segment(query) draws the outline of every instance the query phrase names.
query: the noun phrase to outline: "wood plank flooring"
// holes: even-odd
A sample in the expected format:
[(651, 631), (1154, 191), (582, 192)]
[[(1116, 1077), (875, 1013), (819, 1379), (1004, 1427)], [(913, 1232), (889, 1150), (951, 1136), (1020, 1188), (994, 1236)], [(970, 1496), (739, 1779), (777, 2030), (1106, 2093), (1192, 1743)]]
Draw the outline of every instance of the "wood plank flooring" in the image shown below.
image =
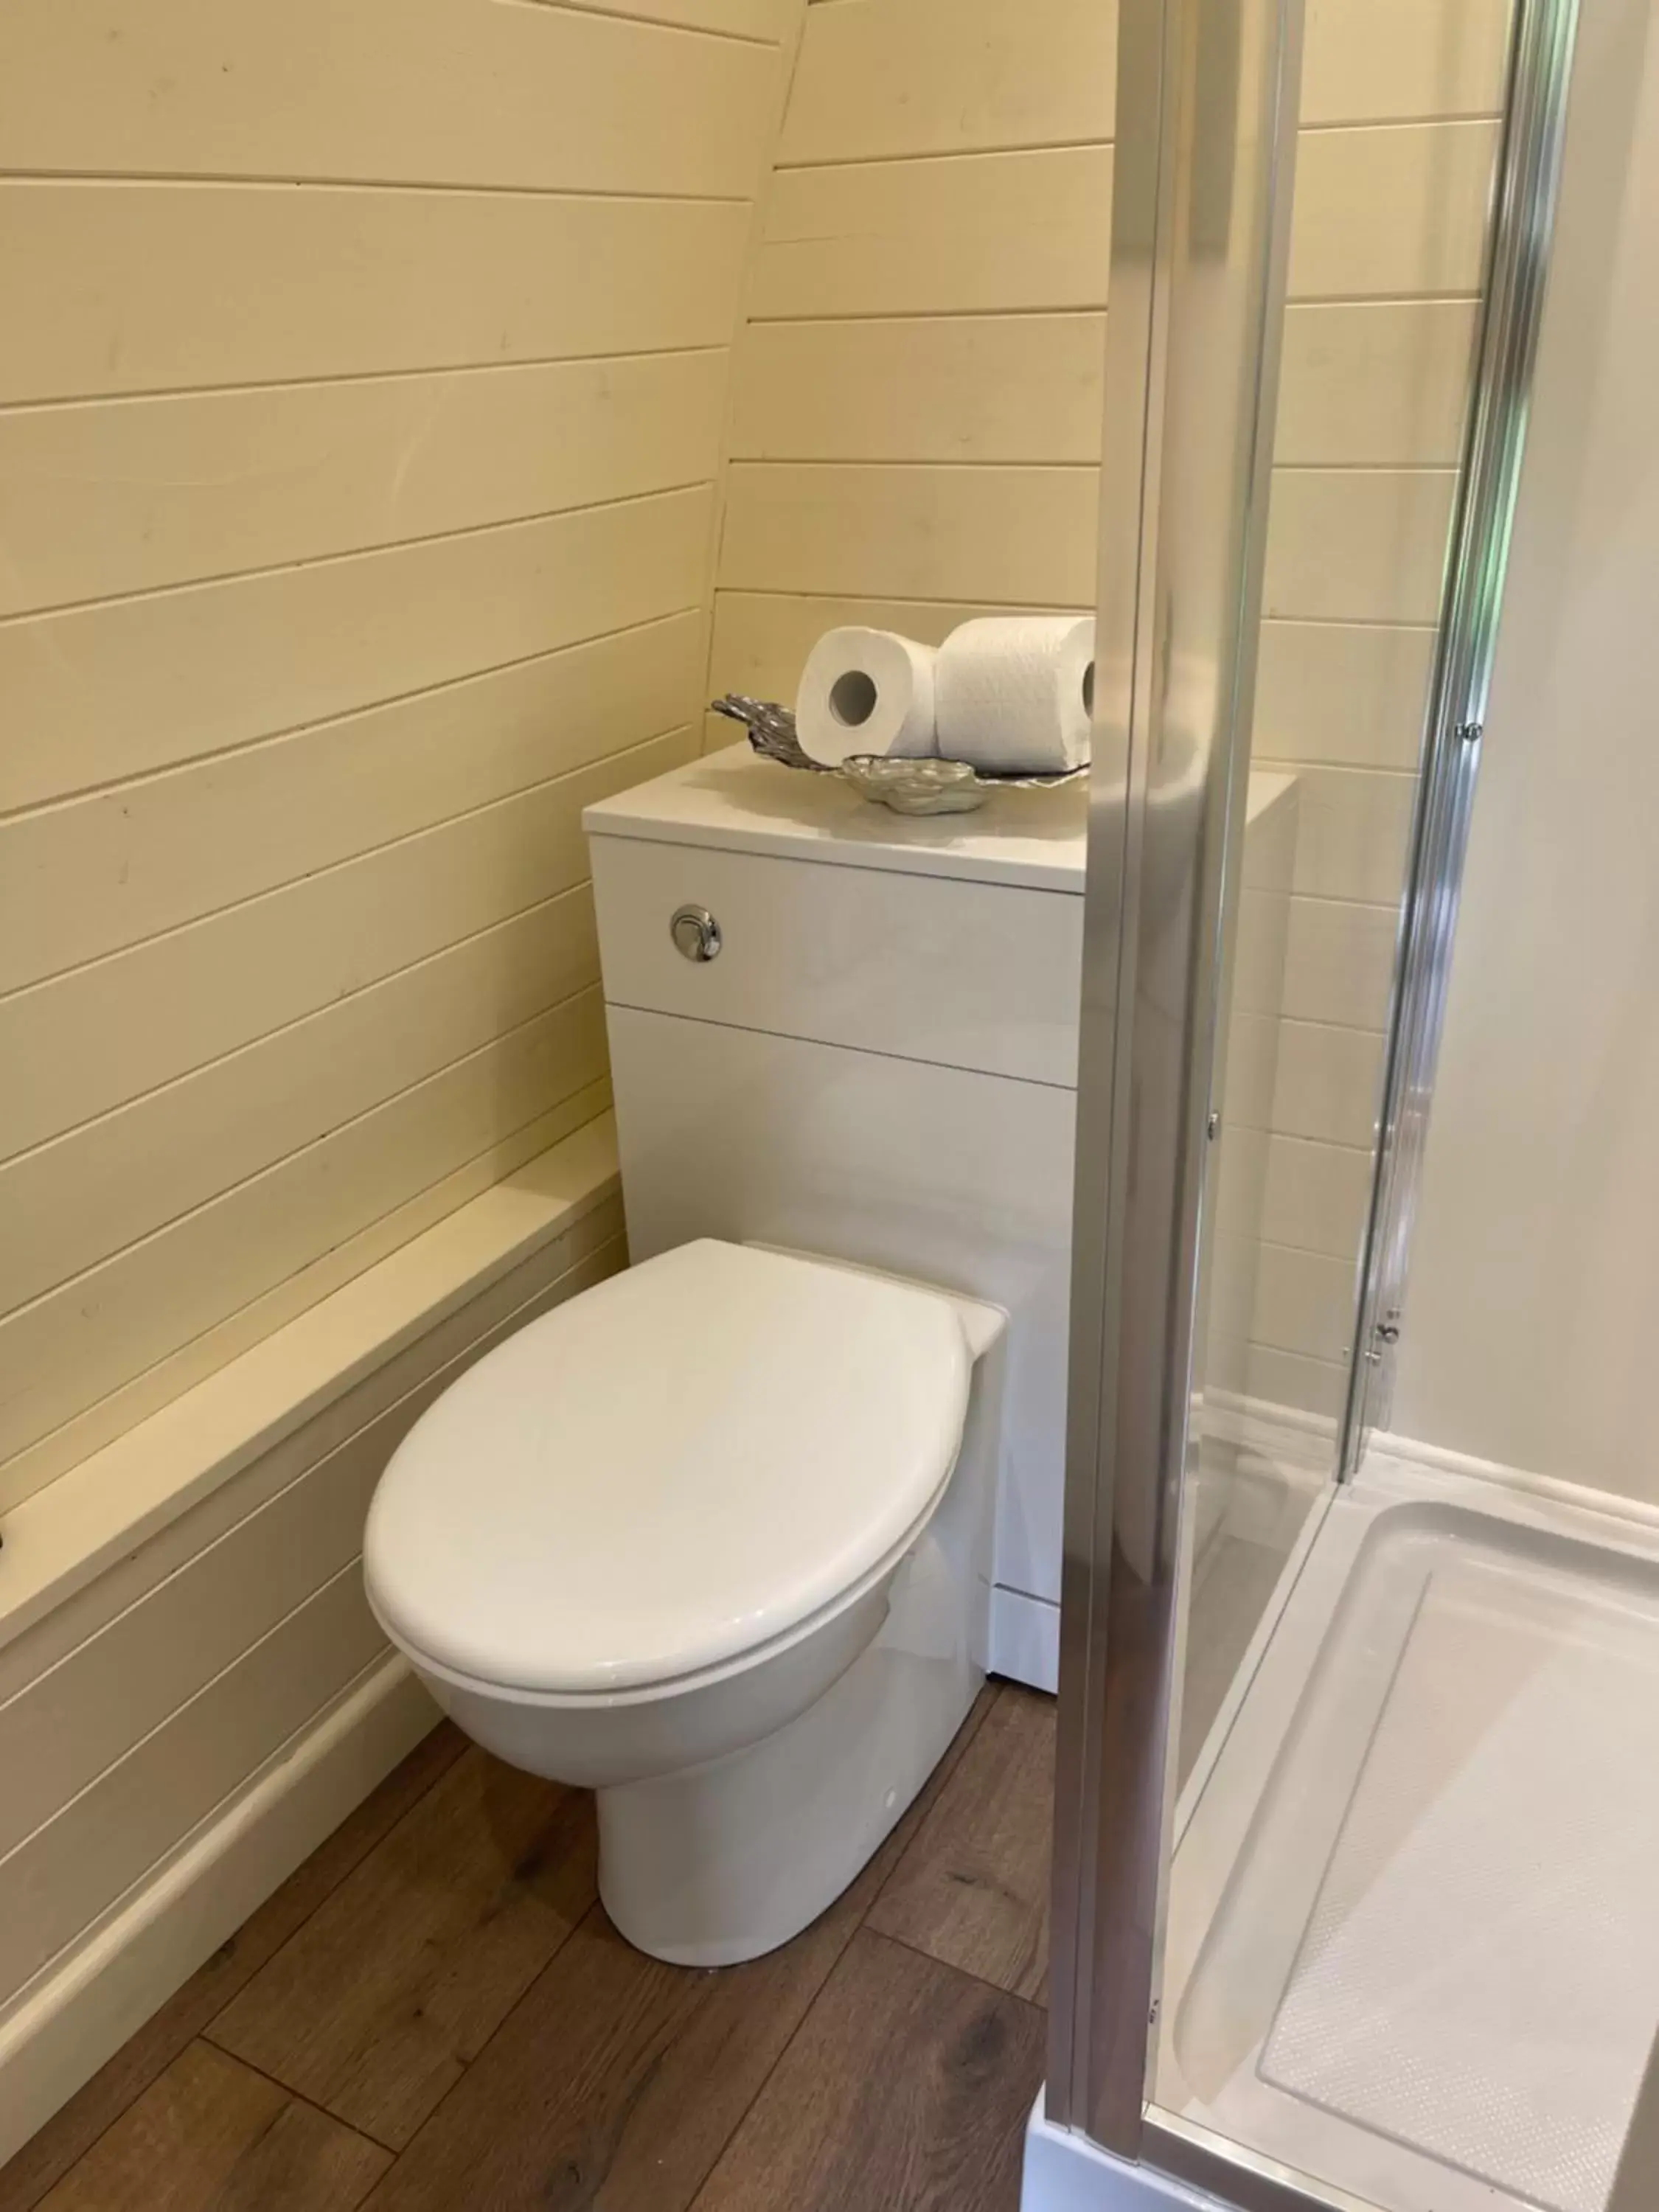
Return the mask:
[(1010, 1685), (989, 1685), (921, 1798), (851, 1889), (798, 1939), (767, 1958), (715, 1973), (667, 1967), (623, 1943), (596, 1899), (591, 1800), (518, 1774), (441, 1727), (0, 2174), (0, 2212), (1015, 2212), (1024, 2120), (1043, 2071), (1053, 1701)]

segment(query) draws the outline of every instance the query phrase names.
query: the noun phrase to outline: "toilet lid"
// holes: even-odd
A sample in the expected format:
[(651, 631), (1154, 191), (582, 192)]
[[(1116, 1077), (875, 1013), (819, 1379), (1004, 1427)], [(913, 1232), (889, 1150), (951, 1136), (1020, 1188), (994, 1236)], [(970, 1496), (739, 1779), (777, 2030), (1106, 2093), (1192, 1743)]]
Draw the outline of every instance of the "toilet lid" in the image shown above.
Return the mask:
[(440, 1667), (503, 1688), (579, 1694), (664, 1683), (739, 1655), (793, 1628), (847, 1592), (922, 1522), (951, 1470), (963, 1428), (972, 1360), (958, 1310), (943, 1295), (813, 1260), (706, 1240), (664, 1254), (590, 1289), (523, 1328), (471, 1368), (424, 1413), (394, 1454), (373, 1499), (364, 1543), (365, 1577), (375, 1610), (394, 1638)]

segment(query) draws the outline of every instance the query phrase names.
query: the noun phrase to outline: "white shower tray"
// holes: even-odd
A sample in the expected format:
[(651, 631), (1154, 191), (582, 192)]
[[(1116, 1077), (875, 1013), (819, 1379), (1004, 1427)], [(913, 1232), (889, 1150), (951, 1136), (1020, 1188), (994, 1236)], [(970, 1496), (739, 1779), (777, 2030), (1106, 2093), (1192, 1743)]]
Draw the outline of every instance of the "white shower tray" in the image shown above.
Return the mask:
[(1218, 1724), (1187, 1795), (1175, 1869), (1157, 2101), (1274, 2160), (1395, 2212), (1602, 2212), (1659, 2015), (1659, 1540), (1640, 1524), (1395, 1464), (1370, 1470), (1326, 1514), (1249, 1686)]

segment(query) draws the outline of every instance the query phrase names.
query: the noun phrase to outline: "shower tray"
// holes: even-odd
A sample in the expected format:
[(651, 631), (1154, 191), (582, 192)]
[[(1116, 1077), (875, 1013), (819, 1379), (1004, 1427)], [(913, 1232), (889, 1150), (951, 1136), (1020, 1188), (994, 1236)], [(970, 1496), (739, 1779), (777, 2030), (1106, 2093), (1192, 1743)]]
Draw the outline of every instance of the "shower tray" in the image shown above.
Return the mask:
[(1602, 2212), (1659, 2020), (1659, 1529), (1476, 1479), (1382, 1462), (1335, 1498), (1310, 1540), (1275, 1625), (1213, 1729), (1184, 1798), (1174, 1869), (1157, 2102), (1287, 2166), (1395, 2212)]

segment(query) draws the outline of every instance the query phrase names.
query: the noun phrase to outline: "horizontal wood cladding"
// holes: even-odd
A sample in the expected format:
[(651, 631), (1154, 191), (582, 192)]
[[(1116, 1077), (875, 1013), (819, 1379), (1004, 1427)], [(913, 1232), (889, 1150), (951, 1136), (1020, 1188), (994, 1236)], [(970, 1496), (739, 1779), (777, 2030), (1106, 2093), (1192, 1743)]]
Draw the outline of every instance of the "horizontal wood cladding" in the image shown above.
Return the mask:
[(585, 804), (676, 765), (691, 742), (682, 731), (483, 805), (175, 930), (0, 1001), (0, 1060), (17, 1074), (0, 1095), (0, 1157), (22, 1151), (369, 988), (381, 980), (586, 882), (588, 865), (580, 814)]
[(1477, 321), (1477, 302), (1473, 299), (1293, 304), (1285, 316), (1274, 457), (1279, 465), (1455, 466), (1460, 458)]
[[(1097, 526), (1098, 472), (1088, 467), (740, 464), (729, 471), (721, 578), (731, 591), (781, 590), (809, 596), (976, 600), (1007, 605), (1089, 606), (1094, 599)], [(1431, 624), (1437, 617), (1455, 473), (1450, 470), (1331, 469), (1278, 470), (1273, 483), (1264, 601), (1268, 617)]]
[[(1076, 311), (1105, 307), (1109, 260), (1112, 149), (1092, 145), (782, 170), (775, 178), (749, 307), (755, 320), (869, 315)], [(1497, 124), (1480, 118), (1304, 131), (1299, 149), (1289, 279), (1292, 299), (1351, 299), (1474, 293), (1479, 287)]]
[(149, 0), (140, 11), (112, 0), (80, 0), (69, 30), (54, 0), (10, 0), (0, 18), (0, 136), (9, 169), (94, 175), (292, 178), (599, 193), (751, 196), (757, 181), (778, 55), (764, 44), (693, 38), (663, 25), (585, 9), (471, 0), (294, 0), (280, 9), (213, 6), (209, 0)]
[(717, 470), (727, 381), (726, 356), (717, 349), (106, 402), (0, 411), (0, 503), (13, 552), (0, 581), (0, 615), (161, 587), (436, 536), (708, 482)]
[[(943, 9), (933, 0), (839, 0), (810, 9), (780, 160), (789, 167), (1110, 139), (1115, 128), (1117, 9), (1093, 0), (1044, 0), (1013, 12), (1000, 0), (958, 0)], [(1299, 111), (1304, 125), (1381, 122), (1496, 111), (1502, 104), (1509, 0), (1395, 0), (1384, 9), (1371, 0), (1310, 0)]]
[(1307, 0), (1300, 118), (1304, 125), (1419, 119), (1425, 117), (1497, 113), (1504, 102), (1512, 0)]
[[(0, 179), (0, 265), (5, 279), (8, 313), (0, 321), (0, 402), (63, 399), (728, 344), (750, 225), (746, 204), (302, 185), (19, 179)], [(510, 13), (522, 0), (491, 0)]]
[(1262, 602), (1265, 617), (1433, 625), (1437, 620), (1456, 471), (1333, 469), (1277, 470), (1272, 489)]
[(1042, 5), (1010, 9), (1004, 0), (837, 0), (809, 9), (778, 161), (785, 167), (1106, 139), (1112, 136), (1117, 54), (1117, 9), (1109, 0), (1042, 0)]
[[(0, 1862), (358, 1556), (369, 1498), (391, 1453), (422, 1411), (480, 1352), (532, 1316), (614, 1269), (621, 1249), (619, 1206), (604, 1204), (497, 1286), (422, 1337), (390, 1366), (385, 1380), (404, 1379), (388, 1398), (378, 1375), (349, 1394), (329, 1416), (307, 1424), (273, 1456), (255, 1461), (230, 1487), (134, 1554), (125, 1577), (143, 1586), (76, 1641), (40, 1633), (7, 1651), (0, 1680), (0, 1751), (15, 1780), (0, 1807)], [(96, 1584), (86, 1593), (88, 1607), (104, 1601)]]
[(532, 1018), (330, 1132), (0, 1321), (0, 1452), (15, 1452), (301, 1268), (314, 1255), (340, 1243), (515, 1128), (537, 1120), (563, 1101), (580, 1101), (573, 1127), (598, 1109), (583, 1097), (606, 1072), (604, 1012), (596, 986), (549, 1012)]
[[(1094, 464), (1098, 459), (1103, 398), (1104, 314), (984, 315), (756, 324), (748, 332), (736, 367), (732, 451), (737, 459), (788, 461)], [(1285, 465), (1454, 465), (1458, 458), (1475, 319), (1474, 301), (1293, 304), (1286, 315), (1275, 459)]]
[(1093, 600), (1098, 473), (1092, 468), (866, 467), (733, 464), (728, 473), (720, 575), (731, 589), (775, 588), (814, 594), (983, 599), (1012, 604), (1086, 604)]
[(757, 323), (747, 331), (734, 369), (732, 450), (734, 459), (790, 461), (1097, 463), (1100, 447), (1105, 330), (1103, 312), (1058, 314), (950, 316)]
[[(1109, 140), (1115, 130), (1117, 8), (1104, 0), (1036, 0), (1017, 11), (997, 0), (838, 0), (810, 9), (780, 160), (790, 167)], [(1304, 125), (1371, 123), (1497, 112), (1503, 99), (1510, 0), (1309, 0), (1299, 114)]]
[(1289, 281), (1292, 298), (1385, 298), (1442, 294), (1474, 295), (1480, 290), (1498, 128), (1496, 118), (1478, 118), (1382, 127), (1304, 131), (1298, 144)]
[[(394, 845), (664, 733), (687, 720), (698, 702), (701, 617), (694, 611), (629, 629), (79, 797), (0, 821), (0, 993), (12, 990)], [(53, 903), (52, 885), (76, 883), (80, 899)], [(261, 834), (251, 849), (237, 833), (254, 819)], [(0, 1106), (0, 1158), (13, 1124)]]
[(1432, 628), (1269, 620), (1261, 624), (1253, 745), (1258, 757), (1277, 763), (1331, 763), (1341, 765), (1406, 769), (1416, 766), (1437, 635)]
[(19, 807), (198, 757), (698, 605), (705, 587), (711, 493), (697, 488), (169, 592), (0, 624), (0, 690), (13, 720), (13, 738), (0, 757), (0, 809)]
[[(1291, 767), (1317, 763), (1404, 769), (1415, 764), (1434, 645), (1433, 629), (1271, 619), (1262, 624), (1255, 722), (1257, 758)], [(958, 623), (999, 609), (986, 601), (900, 601), (732, 591), (720, 594), (711, 658), (712, 690), (736, 690), (770, 697), (791, 698), (806, 654), (824, 629), (846, 623), (893, 629), (936, 644)]]
[(496, 1327), (568, 1265), (622, 1228), (619, 1209), (609, 1230), (602, 1223), (619, 1198), (614, 1117), (603, 1113), (563, 1141), (557, 1140), (340, 1282), (331, 1292), (260, 1340), (39, 1496), (19, 1505), (8, 1526), (26, 1545), (27, 1559), (14, 1559), (0, 1628), (0, 1704), (100, 1630), (471, 1343), (480, 1330)]
[(748, 305), (751, 319), (1103, 307), (1109, 263), (1111, 149), (1084, 148), (778, 171), (773, 180)]
[(646, 20), (726, 36), (777, 41), (783, 37), (799, 0), (529, 0), (529, 4), (592, 8), (594, 12)]
[(361, 1574), (354, 1565), (343, 1569), (0, 1863), (0, 1990), (12, 1992), (76, 1936), (160, 1856), (209, 1814), (329, 1700), (384, 1654), (386, 1644), (363, 1596)]
[[(387, 1263), (447, 1217), (605, 1113), (611, 1098), (582, 806), (687, 757), (700, 711), (731, 354), (751, 221), (799, 0), (309, 0), (276, 13), (185, 0), (55, 8), (21, 0), (0, 24), (0, 1503), (70, 1573), (96, 1483), (143, 1494), (252, 1388), (267, 1420), (309, 1310)], [(356, 1563), (367, 1497), (402, 1429), (489, 1337), (624, 1263), (618, 1206), (605, 1196), (557, 1245), (495, 1279), (471, 1318), (454, 1304), (314, 1419), (295, 1414), (266, 1452), (15, 1636), (0, 1659), (0, 1753), (21, 1778), (0, 1809), (0, 2002), (72, 1947), (386, 1655)], [(526, 1182), (491, 1218), (531, 1253), (537, 1191)], [(397, 1278), (417, 1313), (432, 1253)]]
[(586, 890), (551, 899), (412, 966), (0, 1168), (0, 1215), (8, 1225), (0, 1256), (0, 1310), (19, 1306), (137, 1241), (415, 1084), (437, 1073), (598, 982), (598, 951)]

